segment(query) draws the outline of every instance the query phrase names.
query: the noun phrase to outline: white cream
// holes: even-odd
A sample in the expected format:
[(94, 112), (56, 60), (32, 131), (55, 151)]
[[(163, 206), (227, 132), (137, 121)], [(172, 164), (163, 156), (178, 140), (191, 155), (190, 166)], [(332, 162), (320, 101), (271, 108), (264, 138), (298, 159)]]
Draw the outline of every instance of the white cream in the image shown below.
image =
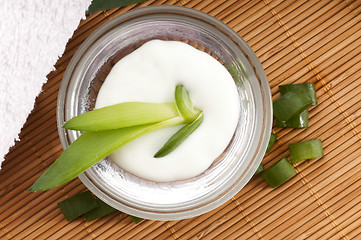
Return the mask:
[(211, 56), (185, 43), (174, 41), (151, 40), (115, 64), (101, 88), (97, 98), (96, 108), (102, 107), (122, 102), (129, 102), (133, 101), (162, 103), (169, 102), (174, 102), (174, 91), (177, 84), (182, 83), (189, 92), (190, 97), (195, 106), (203, 110), (204, 120), (197, 130), (190, 135), (185, 141), (170, 154), (162, 158), (153, 158), (153, 156), (163, 145), (181, 126), (167, 128), (150, 133), (137, 139), (110, 155), (110, 159), (123, 169), (139, 177), (154, 181), (163, 182), (187, 179), (198, 175), (205, 171), (220, 154), (225, 150), (233, 135), (238, 122), (240, 105), (236, 85), (226, 68)]

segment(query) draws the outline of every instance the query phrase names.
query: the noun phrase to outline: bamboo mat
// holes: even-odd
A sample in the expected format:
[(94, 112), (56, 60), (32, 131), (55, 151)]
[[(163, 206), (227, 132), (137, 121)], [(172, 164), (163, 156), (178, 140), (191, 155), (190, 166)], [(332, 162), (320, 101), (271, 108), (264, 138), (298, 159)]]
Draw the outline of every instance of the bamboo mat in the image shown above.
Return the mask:
[[(64, 54), (56, 64), (56, 70), (47, 75), (49, 80), (37, 100), (35, 108), (21, 132), (21, 141), (16, 143), (7, 156), (0, 174), (0, 239), (361, 239), (361, 95), (361, 1), (297, 1), (265, 0), (261, 1), (217, 0), (156, 0), (133, 6), (93, 14), (80, 23)], [(237, 31), (249, 44), (261, 61), (269, 81), (274, 99), (279, 96), (278, 84), (314, 82), (317, 90), (318, 105), (311, 108), (309, 126), (307, 130), (273, 129), (280, 137), (272, 151), (266, 155), (263, 161), (266, 168), (282, 157), (288, 156), (288, 143), (318, 138), (323, 140), (325, 156), (317, 161), (305, 161), (296, 166), (297, 175), (277, 189), (272, 189), (258, 176), (254, 177), (238, 194), (225, 204), (206, 214), (194, 218), (178, 221), (157, 221), (145, 220), (136, 226), (126, 214), (115, 213), (101, 219), (90, 222), (80, 219), (70, 222), (66, 221), (57, 206), (57, 202), (84, 190), (84, 185), (77, 179), (56, 189), (41, 193), (27, 193), (30, 186), (40, 175), (63, 151), (57, 134), (56, 113), (56, 99), (61, 79), (72, 56), (85, 38), (102, 24), (116, 16), (133, 8), (145, 6), (151, 4), (169, 4), (182, 5), (197, 9), (216, 17)]]

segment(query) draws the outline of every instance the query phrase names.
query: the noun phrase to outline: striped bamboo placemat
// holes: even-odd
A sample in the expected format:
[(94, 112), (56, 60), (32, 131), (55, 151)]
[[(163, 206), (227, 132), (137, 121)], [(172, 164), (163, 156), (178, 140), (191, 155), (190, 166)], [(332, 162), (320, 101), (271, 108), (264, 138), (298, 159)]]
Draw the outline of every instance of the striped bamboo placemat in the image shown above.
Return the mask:
[[(257, 1), (222, 0), (155, 0), (133, 6), (93, 14), (81, 22), (73, 37), (69, 42), (65, 52), (56, 65), (56, 70), (51, 72), (41, 94), (37, 99), (35, 108), (21, 132), (21, 141), (16, 143), (8, 155), (0, 173), (0, 239), (361, 239), (361, 130), (361, 14), (361, 1), (304, 1), (261, 0)], [(87, 36), (101, 25), (112, 18), (133, 8), (145, 6), (151, 4), (175, 4), (197, 9), (216, 17), (237, 31), (249, 44), (261, 61), (269, 81), (274, 99), (279, 96), (278, 84), (314, 82), (317, 90), (318, 104), (310, 109), (309, 129), (303, 130), (273, 128), (280, 137), (272, 151), (265, 156), (263, 162), (266, 168), (281, 158), (288, 156), (288, 143), (318, 138), (323, 140), (325, 156), (317, 161), (306, 161), (296, 165), (297, 175), (277, 189), (270, 189), (260, 176), (255, 177), (235, 196), (225, 204), (210, 212), (195, 218), (178, 221), (157, 221), (145, 220), (136, 226), (126, 214), (115, 213), (101, 219), (90, 222), (80, 219), (70, 222), (66, 221), (57, 206), (57, 202), (84, 190), (84, 185), (77, 179), (56, 189), (41, 193), (28, 193), (29, 187), (40, 175), (63, 151), (57, 134), (56, 113), (56, 99), (61, 79), (72, 56)]]

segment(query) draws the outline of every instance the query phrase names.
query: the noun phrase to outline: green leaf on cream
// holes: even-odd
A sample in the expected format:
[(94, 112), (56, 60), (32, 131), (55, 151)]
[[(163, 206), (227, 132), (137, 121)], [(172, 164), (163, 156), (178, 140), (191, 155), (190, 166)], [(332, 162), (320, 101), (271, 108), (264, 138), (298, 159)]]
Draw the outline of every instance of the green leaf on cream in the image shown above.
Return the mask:
[(181, 128), (181, 129), (174, 134), (153, 157), (158, 158), (163, 157), (167, 155), (177, 148), (185, 139), (197, 129), (202, 122), (203, 120), (203, 113), (200, 113), (197, 119)]
[[(168, 143), (164, 152), (168, 153), (172, 151), (188, 137), (201, 123), (203, 119), (202, 111), (194, 107), (189, 98), (187, 90), (180, 84), (175, 92), (176, 103), (166, 103), (162, 104), (146, 103), (124, 103), (94, 110), (83, 114), (68, 121), (63, 127), (65, 128), (86, 131), (76, 139), (59, 157), (36, 181), (30, 188), (30, 192), (44, 191), (58, 186), (71, 180), (96, 163), (121, 147), (141, 136), (156, 130), (177, 125), (188, 124), (175, 134), (174, 138)], [(178, 106), (182, 106), (180, 110)]]
[(134, 102), (125, 102), (93, 110), (72, 118), (63, 125), (63, 128), (82, 131), (95, 131), (116, 129), (159, 122), (179, 116), (179, 114), (175, 103), (156, 103)]
[(36, 181), (30, 188), (30, 192), (44, 191), (56, 187), (69, 181), (76, 177), (90, 167), (116, 150), (137, 138), (152, 131), (163, 128), (177, 125), (184, 124), (184, 119), (180, 117), (176, 117), (159, 123), (153, 124), (142, 125), (112, 130), (96, 131), (98, 132), (89, 131), (85, 132), (76, 139), (60, 156)]
[(203, 112), (199, 109), (195, 107), (190, 99), (188, 92), (182, 84), (176, 85), (175, 96), (175, 101), (179, 112), (183, 118), (185, 118), (188, 124), (175, 133), (163, 146), (154, 156), (156, 158), (164, 157), (170, 153), (174, 150), (191, 134), (199, 127), (203, 120)]
[(185, 88), (182, 84), (180, 84), (176, 86), (175, 93), (175, 100), (177, 108), (180, 113), (187, 121), (192, 122), (196, 119), (197, 119), (200, 114), (202, 111), (194, 106), (191, 100), (190, 99), (188, 91)]

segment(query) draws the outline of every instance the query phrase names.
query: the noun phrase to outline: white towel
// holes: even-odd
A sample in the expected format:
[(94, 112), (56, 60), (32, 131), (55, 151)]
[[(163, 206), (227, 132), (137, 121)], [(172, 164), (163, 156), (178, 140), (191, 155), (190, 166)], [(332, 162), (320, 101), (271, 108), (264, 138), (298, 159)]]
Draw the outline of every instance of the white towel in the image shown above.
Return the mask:
[(80, 20), (83, 18), (91, 0), (1, 0), (0, 9), (0, 15), (2, 19), (0, 23), (0, 133), (0, 168), (5, 155), (18, 137), (21, 129), (28, 115), (33, 108), (36, 96), (40, 93), (42, 85), (47, 81), (46, 76), (51, 71), (58, 58), (64, 51), (67, 42), (78, 25)]

